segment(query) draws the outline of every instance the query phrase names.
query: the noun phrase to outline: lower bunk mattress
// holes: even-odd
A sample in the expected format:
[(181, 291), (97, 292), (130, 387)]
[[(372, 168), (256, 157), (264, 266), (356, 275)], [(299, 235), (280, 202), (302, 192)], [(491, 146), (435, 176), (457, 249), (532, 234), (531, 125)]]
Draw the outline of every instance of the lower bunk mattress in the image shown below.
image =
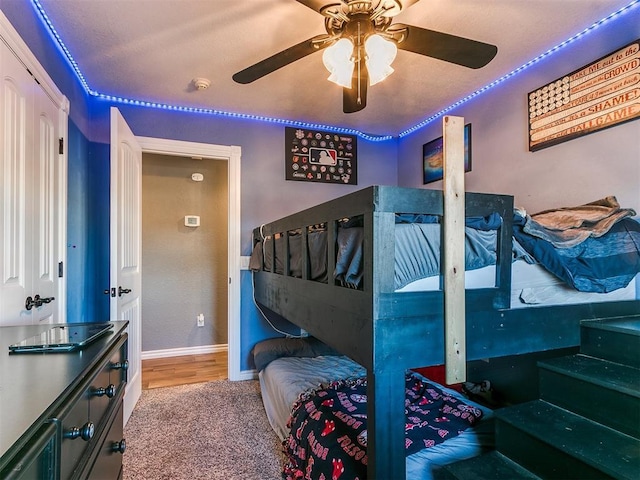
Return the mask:
[[(366, 376), (366, 370), (345, 356), (333, 355), (321, 355), (316, 357), (300, 356), (286, 356), (271, 360), (264, 367), (262, 359), (256, 358), (263, 401), (268, 420), (276, 433), (286, 446), (290, 431), (288, 425), (293, 407), (302, 393), (338, 380), (351, 380)], [(494, 434), (493, 415), (491, 410), (471, 401), (455, 391), (432, 382), (417, 374), (412, 374), (417, 378), (440, 389), (443, 393), (474, 409), (480, 409), (482, 415), (480, 420), (460, 433), (456, 436), (407, 456), (406, 465), (406, 478), (417, 479), (433, 479), (433, 470), (450, 463), (479, 455), (494, 448)], [(304, 351), (286, 347), (288, 354), (305, 355)], [(277, 339), (286, 342), (292, 339)], [(274, 343), (276, 339), (266, 341)], [(261, 348), (259, 343), (255, 348)]]

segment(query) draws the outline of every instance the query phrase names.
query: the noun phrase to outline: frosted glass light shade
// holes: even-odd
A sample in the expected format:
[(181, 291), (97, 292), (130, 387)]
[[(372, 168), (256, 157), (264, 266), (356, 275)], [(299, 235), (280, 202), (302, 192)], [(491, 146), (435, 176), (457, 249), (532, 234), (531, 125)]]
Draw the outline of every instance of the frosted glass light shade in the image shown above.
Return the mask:
[(348, 38), (343, 38), (324, 50), (323, 57), (323, 61), (325, 66), (330, 73), (328, 80), (347, 88), (351, 88), (354, 63), (352, 59), (353, 48), (353, 44)]
[(366, 64), (369, 75), (369, 80), (371, 86), (383, 80), (395, 70), (390, 66), (397, 54), (397, 47), (395, 43), (385, 39), (379, 35), (375, 34), (368, 37), (365, 43), (365, 49), (367, 56)]

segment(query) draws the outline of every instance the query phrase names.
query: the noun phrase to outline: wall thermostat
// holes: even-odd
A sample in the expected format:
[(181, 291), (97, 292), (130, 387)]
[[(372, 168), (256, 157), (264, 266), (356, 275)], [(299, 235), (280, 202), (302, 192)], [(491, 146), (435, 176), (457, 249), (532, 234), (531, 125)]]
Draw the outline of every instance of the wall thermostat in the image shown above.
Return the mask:
[(204, 178), (204, 177), (202, 173), (192, 173), (192, 175), (191, 177), (193, 181), (198, 182), (202, 182)]
[(200, 226), (200, 216), (192, 215), (188, 215), (184, 217), (185, 225), (185, 226), (190, 227), (196, 227)]

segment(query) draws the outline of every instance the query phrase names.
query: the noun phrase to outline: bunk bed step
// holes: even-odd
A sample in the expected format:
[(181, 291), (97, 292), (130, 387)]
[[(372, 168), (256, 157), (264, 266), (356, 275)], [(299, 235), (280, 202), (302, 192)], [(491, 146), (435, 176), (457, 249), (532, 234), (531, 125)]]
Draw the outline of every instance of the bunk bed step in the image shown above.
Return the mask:
[(632, 437), (541, 400), (530, 402), (496, 410), (496, 450), (535, 474), (544, 478), (565, 479), (596, 479), (611, 478), (636, 480), (640, 467), (640, 441)]
[(588, 356), (577, 354), (538, 362), (541, 399), (554, 404), (624, 433), (640, 439), (640, 369), (635, 368)]
[(640, 316), (603, 320), (582, 321), (581, 326), (581, 353), (640, 368)]
[(433, 480), (511, 480), (515, 479), (526, 480), (540, 480), (540, 478), (522, 467), (505, 456), (496, 451), (492, 452), (466, 460), (447, 465), (434, 471)]

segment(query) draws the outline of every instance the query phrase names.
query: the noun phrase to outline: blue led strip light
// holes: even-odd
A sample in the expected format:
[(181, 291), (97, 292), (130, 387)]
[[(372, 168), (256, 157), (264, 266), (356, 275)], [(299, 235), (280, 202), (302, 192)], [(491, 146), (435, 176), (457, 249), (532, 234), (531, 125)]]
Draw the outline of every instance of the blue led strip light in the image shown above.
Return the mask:
[(94, 96), (98, 95), (98, 93), (90, 88), (78, 65), (57, 32), (39, 1), (40, 0), (31, 0), (33, 4), (49, 31), (55, 41), (54, 43), (58, 46), (71, 66), (84, 89), (87, 93)]
[(399, 139), (407, 136), (424, 127), (430, 123), (448, 112), (487, 91), (500, 84), (536, 63), (561, 49), (622, 14), (628, 11), (639, 4), (640, 0), (634, 0), (628, 4), (604, 18), (594, 23), (590, 26), (540, 55), (505, 75), (476, 91), (461, 99), (412, 127), (398, 134)]
[(93, 95), (102, 100), (117, 103), (154, 108), (173, 111), (213, 115), (246, 120), (251, 120), (285, 125), (311, 129), (325, 130), (337, 133), (356, 135), (364, 139), (372, 141), (384, 141), (393, 139), (394, 137), (390, 135), (372, 135), (366, 134), (354, 129), (345, 128), (313, 123), (248, 114), (221, 111), (213, 109), (193, 107), (179, 106), (161, 103), (130, 99), (109, 95), (97, 93)]
[[(312, 129), (326, 130), (338, 133), (351, 134), (372, 142), (377, 142), (393, 140), (394, 135), (370, 135), (354, 129), (275, 118), (255, 115), (221, 111), (213, 109), (179, 106), (157, 103), (102, 94), (90, 88), (78, 65), (67, 48), (38, 0), (31, 0), (53, 38), (76, 74), (82, 86), (89, 95), (112, 102), (182, 112), (203, 114), (286, 125)], [(423, 128), (433, 121), (450, 111), (507, 80), (564, 47), (640, 4), (640, 0), (634, 0), (625, 6), (596, 22), (587, 28), (505, 75), (454, 103), (410, 128), (399, 133), (397, 138), (403, 138)]]

